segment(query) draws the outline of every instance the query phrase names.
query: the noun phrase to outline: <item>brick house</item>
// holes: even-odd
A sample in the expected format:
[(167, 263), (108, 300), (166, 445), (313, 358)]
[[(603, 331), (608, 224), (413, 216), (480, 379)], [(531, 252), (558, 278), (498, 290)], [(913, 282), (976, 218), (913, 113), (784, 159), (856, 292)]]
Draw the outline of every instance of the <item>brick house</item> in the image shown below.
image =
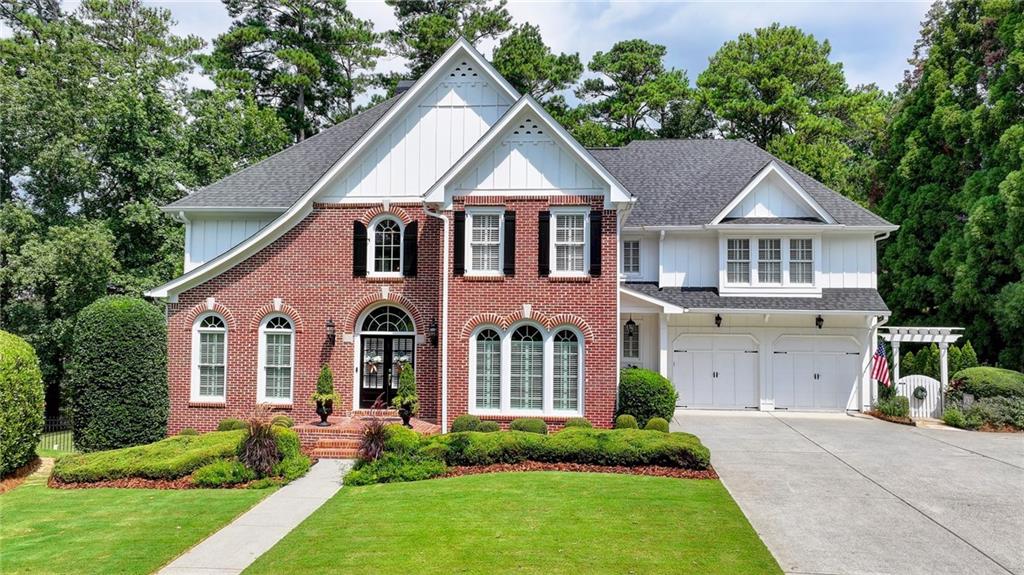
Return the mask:
[(504, 423), (516, 417), (541, 417), (554, 425), (580, 415), (603, 427), (613, 422), (619, 366), (638, 365), (663, 372), (681, 391), (680, 407), (826, 409), (860, 409), (870, 401), (867, 371), (876, 329), (889, 313), (875, 289), (875, 242), (895, 227), (749, 143), (733, 141), (650, 141), (613, 149), (585, 150), (529, 96), (520, 96), (470, 44), (459, 40), (424, 76), (381, 104), (163, 208), (186, 224), (185, 274), (147, 293), (167, 302), (172, 433), (189, 426), (203, 431), (262, 402), (271, 403), (301, 422), (316, 419), (310, 400), (321, 365), (331, 365), (341, 402), (335, 411), (346, 417), (389, 401), (402, 366), (414, 365), (421, 399), (420, 418), (447, 430), (453, 418), (467, 412)]

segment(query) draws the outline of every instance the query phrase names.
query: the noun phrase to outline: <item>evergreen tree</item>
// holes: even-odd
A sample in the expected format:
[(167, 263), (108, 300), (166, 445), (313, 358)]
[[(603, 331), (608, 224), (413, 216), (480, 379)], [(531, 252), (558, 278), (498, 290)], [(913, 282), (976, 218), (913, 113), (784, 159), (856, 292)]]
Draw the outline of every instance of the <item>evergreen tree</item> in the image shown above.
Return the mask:
[(907, 351), (904, 355), (901, 361), (900, 368), (900, 375), (903, 376), (916, 374), (915, 367), (915, 357), (912, 351)]
[(385, 0), (392, 7), (398, 22), (398, 29), (388, 33), (387, 42), (392, 51), (408, 60), (409, 77), (418, 78), (461, 36), (474, 45), (484, 39), (497, 39), (512, 27), (511, 17), (506, 8), (506, 0)]
[(569, 54), (554, 54), (543, 41), (539, 27), (527, 23), (514, 29), (508, 36), (504, 38), (494, 51), (493, 62), (496, 69), (521, 93), (529, 94), (542, 103), (559, 91), (567, 89), (578, 81), (583, 71), (583, 66), (577, 53)]

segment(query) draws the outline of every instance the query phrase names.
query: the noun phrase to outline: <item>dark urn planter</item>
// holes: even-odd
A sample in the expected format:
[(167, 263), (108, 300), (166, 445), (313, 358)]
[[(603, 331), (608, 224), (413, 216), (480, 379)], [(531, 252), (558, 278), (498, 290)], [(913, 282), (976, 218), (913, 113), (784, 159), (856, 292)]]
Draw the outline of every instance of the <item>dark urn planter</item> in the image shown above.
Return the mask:
[(407, 428), (412, 428), (410, 421), (412, 414), (411, 410), (407, 407), (403, 407), (398, 408), (398, 413), (402, 421), (403, 426)]
[(324, 401), (316, 401), (316, 413), (320, 416), (321, 420), (317, 425), (323, 427), (329, 426), (327, 419), (333, 412), (333, 400), (328, 400)]

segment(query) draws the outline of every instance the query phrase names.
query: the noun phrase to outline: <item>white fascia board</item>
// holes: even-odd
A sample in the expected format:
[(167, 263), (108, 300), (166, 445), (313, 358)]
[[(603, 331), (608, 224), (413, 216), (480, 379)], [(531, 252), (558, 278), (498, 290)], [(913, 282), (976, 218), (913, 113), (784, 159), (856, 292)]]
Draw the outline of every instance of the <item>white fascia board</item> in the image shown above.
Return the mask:
[(773, 159), (761, 169), (747, 185), (744, 189), (740, 191), (710, 223), (718, 224), (748, 195), (770, 174), (775, 173), (808, 205), (827, 223), (834, 224), (835, 220), (784, 170)]
[(282, 213), (288, 210), (289, 206), (201, 206), (175, 207), (171, 205), (159, 207), (162, 212), (175, 214), (180, 213), (192, 214), (209, 213)]
[(889, 312), (862, 310), (805, 310), (783, 309), (751, 309), (743, 308), (739, 309), (722, 307), (724, 308), (687, 308), (689, 314), (703, 314), (728, 313), (734, 315), (758, 315), (769, 314), (773, 316), (797, 315), (802, 316), (815, 316), (820, 315), (824, 317), (840, 315), (845, 316), (855, 315), (858, 316), (873, 316), (888, 315)]
[(392, 124), (394, 120), (414, 103), (422, 93), (447, 67), (456, 56), (463, 55), (476, 61), (506, 93), (511, 101), (519, 97), (514, 88), (498, 74), (475, 48), (463, 38), (459, 38), (409, 90), (402, 94), (397, 102), (312, 186), (284, 213), (254, 235), (212, 260), (162, 285), (145, 292), (145, 296), (157, 298), (174, 298), (179, 293), (202, 283), (231, 268), (268, 245), (311, 213), (314, 198), (324, 188)]
[(531, 95), (524, 95), (443, 175), (423, 195), (423, 201), (433, 204), (446, 204), (446, 187), (460, 177), (478, 156), (494, 142), (518, 117), (521, 112), (528, 111), (540, 119), (547, 129), (557, 136), (557, 141), (571, 150), (575, 155), (582, 162), (609, 186), (609, 195), (606, 201), (606, 206), (635, 202), (636, 198), (630, 194), (622, 184), (613, 176), (555, 120), (545, 110)]
[(620, 293), (625, 294), (640, 300), (650, 303), (659, 307), (666, 313), (685, 313), (685, 309), (674, 305), (664, 301), (630, 289), (624, 286), (620, 285), (619, 288)]
[(891, 232), (899, 229), (898, 225), (886, 225), (854, 226), (843, 224), (811, 224), (807, 225), (791, 224), (701, 224), (697, 225), (628, 226), (624, 227), (622, 232), (677, 232), (714, 231), (770, 230), (775, 231), (791, 230), (796, 231), (815, 231), (829, 233), (837, 232), (852, 233), (867, 233), (871, 232), (878, 233)]

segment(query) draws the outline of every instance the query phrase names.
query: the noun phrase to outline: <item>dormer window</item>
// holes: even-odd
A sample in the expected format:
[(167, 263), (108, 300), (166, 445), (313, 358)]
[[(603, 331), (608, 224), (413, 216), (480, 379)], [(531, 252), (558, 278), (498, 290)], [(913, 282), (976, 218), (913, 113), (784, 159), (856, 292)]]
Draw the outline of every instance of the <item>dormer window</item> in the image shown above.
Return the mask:
[(813, 254), (812, 243), (812, 239), (790, 239), (790, 254), (789, 271), (790, 283), (810, 285), (814, 282)]
[(781, 239), (758, 239), (758, 282), (766, 284), (782, 284), (782, 264)]
[(743, 293), (751, 293), (750, 288), (755, 288), (754, 293), (760, 294), (773, 288), (784, 291), (795, 289), (802, 292), (815, 291), (815, 247), (813, 238), (788, 237), (728, 237), (722, 239), (721, 247), (724, 251), (723, 272), (721, 278), (723, 288), (734, 288)]
[(727, 243), (727, 269), (728, 283), (750, 283), (750, 241), (747, 239), (729, 239)]

